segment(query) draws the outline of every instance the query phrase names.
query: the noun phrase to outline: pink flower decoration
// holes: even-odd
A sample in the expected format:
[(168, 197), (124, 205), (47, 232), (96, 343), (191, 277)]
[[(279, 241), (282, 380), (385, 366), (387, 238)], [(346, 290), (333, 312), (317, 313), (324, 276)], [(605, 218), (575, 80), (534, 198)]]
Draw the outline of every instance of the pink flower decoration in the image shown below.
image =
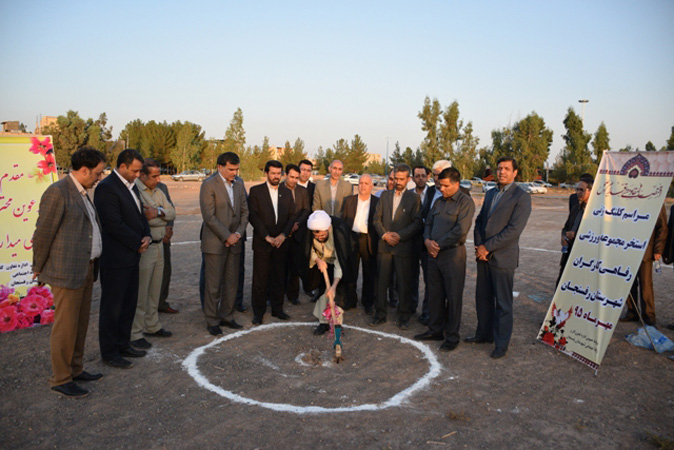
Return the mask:
[(56, 174), (56, 166), (55, 159), (53, 153), (45, 154), (45, 159), (38, 162), (37, 165), (42, 171), (43, 174), (46, 175), (52, 172)]
[(0, 301), (7, 299), (7, 297), (11, 294), (15, 292), (15, 288), (11, 288), (5, 285), (0, 285)]
[(40, 324), (43, 325), (50, 324), (54, 322), (54, 310), (50, 309), (45, 309), (40, 315)]
[(17, 325), (15, 329), (21, 329), (28, 328), (32, 326), (35, 320), (35, 316), (30, 316), (22, 312), (18, 312), (20, 313), (17, 313)]
[(47, 301), (45, 308), (50, 308), (53, 304), (53, 295), (50, 289), (46, 286), (34, 286), (27, 291), (27, 295), (37, 295), (42, 297)]
[(8, 305), (0, 308), (0, 332), (8, 332), (13, 330), (17, 327), (18, 320), (16, 307), (12, 305)]
[(20, 301), (21, 312), (29, 316), (34, 317), (42, 312), (46, 308), (47, 300), (42, 297), (38, 295), (28, 295)]
[(31, 137), (31, 141), (32, 145), (29, 151), (35, 154), (40, 154), (44, 156), (46, 155), (48, 151), (53, 149), (53, 146), (51, 142), (49, 137), (46, 137), (42, 142), (36, 137)]

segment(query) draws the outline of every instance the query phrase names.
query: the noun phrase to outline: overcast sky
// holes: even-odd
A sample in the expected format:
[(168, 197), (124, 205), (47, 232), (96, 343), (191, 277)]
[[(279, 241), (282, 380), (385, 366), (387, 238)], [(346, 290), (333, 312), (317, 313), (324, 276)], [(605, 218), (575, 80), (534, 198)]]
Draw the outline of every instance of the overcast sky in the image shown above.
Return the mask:
[(463, 121), (472, 121), (481, 146), (491, 144), (491, 130), (510, 125), (535, 110), (554, 132), (550, 163), (562, 147), (563, 119), (569, 106), (581, 113), (580, 99), (589, 99), (585, 113), (585, 129), (593, 134), (602, 121), (606, 123), (614, 150), (629, 144), (642, 150), (650, 139), (658, 149), (664, 145), (674, 125), (674, 2), (668, 0), (592, 1), (348, 2), (164, 1), (123, 2), (37, 1), (4, 3), (0, 23), (4, 57), (0, 74), (0, 121), (20, 120), (33, 131), (36, 115), (61, 115), (71, 108), (87, 119), (106, 111), (115, 138), (130, 120), (189, 121), (202, 125), (207, 137), (222, 138), (237, 106), (243, 110), (247, 144), (261, 144), (265, 134), (273, 146), (302, 137), (310, 154), (320, 146), (329, 147), (338, 139), (361, 135), (371, 153), (386, 154), (386, 141), (416, 148), (424, 137), (417, 117), (425, 96), (438, 99), (444, 108), (456, 99)]

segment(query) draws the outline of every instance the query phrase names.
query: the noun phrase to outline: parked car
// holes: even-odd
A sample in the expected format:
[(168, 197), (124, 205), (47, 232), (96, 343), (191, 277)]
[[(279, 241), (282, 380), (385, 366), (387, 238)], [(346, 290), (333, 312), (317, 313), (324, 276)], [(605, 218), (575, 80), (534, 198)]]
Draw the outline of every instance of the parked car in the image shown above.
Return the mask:
[(478, 177), (474, 177), (470, 180), (472, 184), (478, 185), (482, 186), (485, 182), (485, 181)]
[(549, 183), (542, 180), (534, 180), (533, 183), (537, 185), (542, 186), (546, 188), (549, 188), (553, 186)]
[(575, 183), (560, 183), (559, 186), (559, 188), (568, 189), (574, 189), (575, 187)]
[(463, 179), (465, 180), (460, 180), (460, 187), (469, 191), (471, 190), (472, 186), (471, 180)]
[(344, 179), (353, 185), (358, 185), (360, 176), (356, 174), (348, 174), (344, 176)]
[(519, 183), (519, 185), (522, 189), (531, 194), (542, 194), (547, 193), (547, 189), (545, 187), (532, 182), (521, 182), (523, 183)]
[(489, 182), (485, 182), (482, 186), (482, 192), (486, 193), (488, 191), (496, 187), (496, 182), (492, 181), (487, 181)]
[(175, 181), (203, 181), (207, 176), (203, 172), (196, 170), (188, 170), (180, 173), (172, 175), (172, 179)]

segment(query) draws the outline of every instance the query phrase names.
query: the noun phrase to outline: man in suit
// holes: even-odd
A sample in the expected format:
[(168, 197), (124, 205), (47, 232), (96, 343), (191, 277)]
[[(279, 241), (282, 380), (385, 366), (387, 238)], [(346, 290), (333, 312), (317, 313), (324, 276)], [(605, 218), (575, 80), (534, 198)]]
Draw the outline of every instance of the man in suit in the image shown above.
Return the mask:
[(254, 253), (252, 291), (253, 325), (261, 325), (266, 311), (268, 295), (271, 304), (272, 316), (286, 321), (291, 317), (283, 311), (283, 304), (288, 246), (287, 238), (290, 234), (295, 221), (294, 213), (295, 209), (292, 194), (286, 187), (280, 184), (283, 167), (278, 160), (269, 160), (265, 165), (266, 182), (262, 184), (252, 187), (249, 196), (250, 221), (254, 231), (252, 248)]
[(589, 178), (586, 177), (577, 183), (575, 190), (576, 202), (572, 208), (562, 229), (561, 234), (561, 247), (567, 247), (566, 252), (562, 252), (560, 260), (560, 268), (555, 287), (558, 286), (569, 257), (572, 248), (587, 204), (589, 200), (592, 187), (594, 181), (593, 177)]
[[(428, 255), (424, 244), (424, 240), (423, 236), (424, 232), (422, 228), (417, 237), (418, 245), (414, 244), (417, 254), (413, 266), (411, 306), (411, 313), (414, 314), (418, 308), (419, 298), (419, 279), (420, 265), (423, 270), (423, 276), (425, 287), (422, 306), (422, 311), (417, 321), (427, 326), (429, 321), (428, 284), (427, 274), (428, 264)], [(421, 203), (421, 219), (425, 222), (427, 216), (436, 191), (436, 187), (427, 184), (431, 170), (424, 166), (415, 166), (413, 169), (413, 180), (416, 186), (411, 190), (419, 196)]]
[(339, 216), (344, 198), (352, 194), (353, 190), (352, 186), (348, 181), (339, 179), (343, 172), (343, 163), (338, 160), (333, 160), (329, 167), (330, 179), (319, 181), (316, 185), (314, 192), (312, 207), (312, 211), (323, 210), (332, 216)]
[(39, 282), (50, 284), (54, 298), (55, 310), (50, 342), (52, 374), (49, 380), (52, 391), (67, 397), (85, 397), (89, 392), (78, 385), (74, 381), (93, 381), (102, 378), (102, 374), (93, 374), (85, 371), (83, 365), (83, 355), (90, 313), (93, 284), (97, 276), (97, 260), (102, 250), (101, 228), (95, 209), (85, 191), (92, 188), (100, 178), (105, 166), (105, 157), (101, 152), (89, 147), (82, 147), (71, 156), (72, 169), (69, 175), (48, 187), (42, 196), (33, 241), (33, 271)]
[(424, 242), (428, 256), (428, 286), (430, 302), (430, 313), (429, 330), (414, 337), (419, 340), (444, 340), (439, 350), (452, 351), (457, 347), (460, 339), (459, 332), (462, 307), (462, 297), (465, 280), (466, 258), (465, 241), (470, 228), (475, 210), (475, 205), (471, 198), (460, 189), (460, 172), (454, 168), (447, 168), (435, 178), (436, 188), (442, 192), (443, 197), (436, 201), (425, 222)]
[(300, 173), (299, 178), (298, 185), (303, 187), (308, 190), (309, 198), (309, 208), (311, 213), (312, 203), (316, 184), (310, 181), (313, 169), (313, 163), (306, 159), (299, 161), (299, 165)]
[(478, 322), (476, 334), (463, 340), (470, 343), (478, 343), (495, 342), (495, 348), (491, 354), (491, 358), (501, 358), (506, 354), (511, 336), (513, 324), (513, 286), (514, 272), (518, 265), (519, 251), (519, 238), (525, 227), (531, 212), (531, 196), (514, 183), (518, 170), (516, 159), (509, 157), (503, 157), (498, 160), (497, 167), (498, 187), (487, 192), (483, 205), (476, 219), (474, 231), (474, 242), (477, 265), (476, 307)]
[[(574, 193), (569, 196), (569, 212), (571, 212), (575, 206), (579, 206), (580, 200), (578, 194), (574, 192)], [(580, 175), (579, 182), (584, 182), (587, 184), (593, 184), (594, 180), (594, 176), (588, 173), (584, 173)]]
[(298, 185), (300, 169), (296, 164), (288, 164), (285, 169), (286, 177), (282, 184), (291, 192), (295, 207), (294, 211), (295, 219), (288, 242), (288, 260), (285, 293), (289, 301), (294, 305), (299, 305), (300, 271), (300, 261), (301, 243), (306, 232), (306, 225), (307, 219), (310, 213), (310, 202), (307, 189)]
[(214, 336), (222, 335), (221, 325), (235, 330), (243, 327), (234, 320), (234, 307), (239, 275), (240, 255), (244, 243), (242, 236), (248, 223), (249, 214), (243, 182), (235, 179), (239, 169), (240, 161), (239, 156), (232, 152), (225, 152), (217, 157), (217, 173), (202, 183), (199, 198), (203, 221), (201, 237), (201, 249), (204, 261), (204, 295), (203, 310), (209, 333)]
[(371, 322), (372, 327), (386, 322), (386, 289), (390, 281), (391, 273), (394, 267), (397, 281), (397, 290), (399, 295), (398, 314), (398, 328), (405, 330), (409, 328), (412, 266), (415, 254), (414, 246), (416, 242), (415, 237), (422, 227), (419, 197), (406, 189), (411, 170), (408, 165), (399, 165), (394, 169), (395, 187), (394, 191), (387, 191), (382, 194), (376, 208), (374, 221), (374, 225), (380, 240), (378, 244), (377, 271), (379, 275), (377, 294), (376, 312)]
[[(399, 303), (398, 296), (396, 289), (395, 271), (392, 269), (390, 280), (388, 287), (388, 303), (391, 308), (397, 308)], [(383, 192), (387, 191), (391, 191), (395, 190), (395, 185), (394, 172), (393, 170), (388, 173), (386, 182), (386, 186), (384, 190), (379, 190), (373, 195), (379, 199), (380, 199)]]
[(371, 175), (364, 174), (359, 178), (358, 194), (346, 197), (343, 204), (342, 215), (343, 220), (351, 232), (351, 239), (355, 247), (355, 267), (356, 279), (347, 285), (346, 303), (342, 309), (347, 310), (356, 307), (358, 302), (357, 292), (357, 276), (360, 262), (362, 259), (362, 278), (361, 301), (366, 314), (370, 315), (374, 313), (374, 306), (376, 299), (376, 280), (377, 276), (376, 263), (378, 239), (377, 233), (374, 227), (374, 219), (378, 198), (372, 195), (373, 181)]
[[(673, 204), (670, 210), (668, 226), (667, 238), (664, 252), (662, 256), (664, 264), (670, 264), (674, 262), (674, 206)], [(673, 322), (669, 324), (668, 323), (667, 328), (674, 331), (674, 322)]]
[(144, 159), (138, 151), (131, 149), (124, 149), (118, 156), (116, 169), (99, 184), (95, 191), (94, 199), (102, 227), (101, 283), (102, 291), (100, 303), (99, 326), (99, 337), (100, 349), (103, 361), (110, 366), (123, 369), (131, 368), (133, 364), (123, 357), (145, 357), (146, 351), (134, 349), (130, 344), (130, 336), (137, 303), (139, 282), (139, 263), (141, 254), (147, 250), (151, 242), (151, 235), (147, 220), (143, 212), (138, 190), (134, 183), (142, 168)]
[(131, 345), (140, 349), (147, 349), (152, 346), (143, 336), (164, 337), (170, 337), (173, 333), (163, 328), (159, 320), (158, 307), (164, 268), (163, 242), (167, 223), (175, 219), (175, 210), (162, 191), (156, 187), (160, 178), (160, 166), (156, 160), (148, 158), (144, 162), (139, 178), (134, 181), (139, 192), (144, 212), (149, 225), (152, 239), (147, 251), (142, 254), (139, 263), (139, 288), (137, 305), (131, 333)]
[(654, 300), (653, 279), (653, 262), (660, 260), (665, 249), (668, 231), (667, 224), (667, 214), (663, 204), (656, 220), (655, 227), (649, 240), (637, 275), (635, 279), (630, 292), (632, 300), (627, 302), (628, 309), (624, 318), (620, 319), (622, 321), (638, 321), (639, 317), (635, 308), (635, 304), (639, 304), (639, 309), (641, 312), (644, 323), (647, 325), (656, 326), (656, 320)]
[[(162, 279), (161, 290), (158, 309), (160, 313), (175, 314), (179, 313), (179, 310), (172, 307), (167, 300), (169, 293), (169, 289), (172, 269), (171, 262), (171, 241), (173, 234), (174, 221), (172, 220), (166, 223), (165, 234), (162, 242), (164, 254), (164, 269)], [(168, 186), (160, 181), (157, 184), (157, 188), (162, 191), (171, 205), (175, 208), (169, 193)]]
[[(351, 233), (344, 221), (337, 217), (329, 216), (325, 211), (319, 210), (314, 212), (308, 217), (307, 226), (310, 231), (306, 233), (303, 244), (302, 257), (302, 269), (309, 288), (318, 290), (320, 294), (319, 299), (314, 307), (313, 314), (320, 321), (313, 333), (317, 335), (325, 334), (330, 328), (327, 320), (323, 313), (328, 303), (344, 304), (346, 293), (345, 286), (353, 282), (357, 279), (353, 244), (351, 240)], [(325, 279), (322, 271), (327, 271), (330, 286), (326, 286)]]

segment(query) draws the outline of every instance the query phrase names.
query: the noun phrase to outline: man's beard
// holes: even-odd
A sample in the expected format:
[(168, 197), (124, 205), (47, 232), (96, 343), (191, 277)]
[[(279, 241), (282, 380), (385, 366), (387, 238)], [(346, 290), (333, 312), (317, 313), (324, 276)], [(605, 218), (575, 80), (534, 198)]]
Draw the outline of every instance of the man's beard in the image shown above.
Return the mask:
[(273, 186), (278, 186), (280, 182), (280, 179), (274, 179), (276, 180), (269, 179), (269, 184), (271, 184)]

